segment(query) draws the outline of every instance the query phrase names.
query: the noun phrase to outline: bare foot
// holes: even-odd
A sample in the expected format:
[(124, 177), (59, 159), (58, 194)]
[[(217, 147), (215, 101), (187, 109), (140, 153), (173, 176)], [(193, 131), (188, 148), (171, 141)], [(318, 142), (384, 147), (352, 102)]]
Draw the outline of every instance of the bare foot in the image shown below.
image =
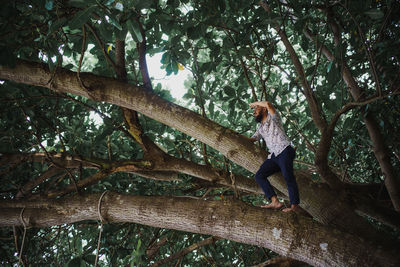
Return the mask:
[(289, 208), (285, 208), (281, 211), (286, 212), (296, 212), (298, 210), (298, 206), (296, 205), (291, 205), (291, 207)]
[(272, 202), (269, 204), (261, 206), (261, 208), (272, 209), (278, 210), (278, 209), (282, 208), (283, 204), (282, 203), (278, 201), (279, 202)]

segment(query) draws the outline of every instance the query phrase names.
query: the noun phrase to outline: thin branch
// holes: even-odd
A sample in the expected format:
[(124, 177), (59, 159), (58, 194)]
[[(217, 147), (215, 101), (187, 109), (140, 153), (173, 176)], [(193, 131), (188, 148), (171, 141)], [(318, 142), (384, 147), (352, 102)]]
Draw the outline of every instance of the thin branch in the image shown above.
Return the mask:
[(384, 98), (389, 97), (400, 94), (400, 92), (395, 92), (397, 93), (390, 93), (386, 95), (377, 96), (371, 97), (363, 101), (351, 102), (347, 104), (342, 108), (336, 112), (330, 123), (328, 127), (329, 131), (333, 131), (334, 128), (338, 120), (341, 115), (356, 107), (363, 106)]
[[(191, 70), (193, 75), (195, 79), (195, 85), (197, 93), (198, 101), (201, 110), (201, 114), (204, 118), (208, 118), (207, 117), (205, 110), (204, 101), (202, 96), (202, 92), (198, 74), (200, 70), (198, 63), (196, 50), (195, 52), (192, 42), (190, 42), (190, 45), (193, 57), (193, 69)], [(206, 165), (210, 165), (207, 155), (207, 148), (205, 144), (201, 142), (203, 159)]]
[(181, 259), (183, 257), (187, 254), (203, 246), (211, 244), (218, 240), (222, 239), (221, 238), (215, 237), (210, 237), (208, 238), (203, 240), (197, 243), (193, 244), (186, 248), (170, 256), (156, 262), (148, 266), (149, 267), (156, 267), (160, 266), (169, 262), (177, 259)]
[(94, 36), (100, 47), (108, 63), (109, 62), (111, 64), (114, 69), (116, 69), (116, 65), (114, 61), (111, 58), (105, 49), (103, 42), (101, 40), (93, 27), (88, 23), (84, 24), (87, 26)]
[(29, 196), (34, 188), (51, 177), (55, 175), (61, 171), (58, 167), (50, 166), (47, 171), (25, 184), (18, 190), (18, 192), (15, 197), (16, 199), (20, 199), (20, 198)]
[(87, 88), (83, 83), (80, 77), (80, 73), (84, 56), (86, 49), (86, 29), (85, 25), (82, 25), (82, 29), (83, 37), (82, 42), (81, 53), (78, 66), (77, 74), (77, 78), (79, 82), (79, 83), (83, 89), (87, 90)]

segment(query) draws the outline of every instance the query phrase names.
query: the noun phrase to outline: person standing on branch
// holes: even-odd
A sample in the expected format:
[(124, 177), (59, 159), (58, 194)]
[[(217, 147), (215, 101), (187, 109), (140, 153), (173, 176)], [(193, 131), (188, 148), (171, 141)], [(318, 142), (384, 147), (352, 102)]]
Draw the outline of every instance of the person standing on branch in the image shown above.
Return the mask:
[(281, 209), (283, 205), (278, 199), (274, 190), (267, 178), (274, 173), (281, 171), (287, 185), (291, 207), (283, 209), (284, 212), (295, 211), (300, 203), (298, 188), (295, 176), (293, 170), (293, 161), (295, 157), (295, 151), (288, 136), (286, 134), (283, 128), (280, 116), (272, 104), (266, 100), (261, 102), (254, 102), (250, 104), (250, 107), (254, 109), (253, 115), (254, 115), (256, 122), (260, 123), (258, 129), (250, 139), (254, 142), (260, 140), (261, 136), (266, 143), (269, 153), (268, 157), (260, 167), (255, 176), (257, 182), (271, 203), (260, 207), (262, 208), (277, 209)]

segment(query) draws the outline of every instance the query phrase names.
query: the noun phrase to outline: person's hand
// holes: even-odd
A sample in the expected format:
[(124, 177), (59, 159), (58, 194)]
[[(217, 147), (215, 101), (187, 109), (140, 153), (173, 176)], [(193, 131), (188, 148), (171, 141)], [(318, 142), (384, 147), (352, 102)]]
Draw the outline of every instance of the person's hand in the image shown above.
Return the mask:
[(256, 108), (254, 107), (258, 106), (259, 102), (254, 102), (249, 104), (250, 106), (250, 108)]
[(271, 104), (267, 101), (258, 101), (256, 102), (250, 103), (250, 107), (253, 108), (258, 107), (256, 106), (265, 107), (269, 107), (267, 106)]

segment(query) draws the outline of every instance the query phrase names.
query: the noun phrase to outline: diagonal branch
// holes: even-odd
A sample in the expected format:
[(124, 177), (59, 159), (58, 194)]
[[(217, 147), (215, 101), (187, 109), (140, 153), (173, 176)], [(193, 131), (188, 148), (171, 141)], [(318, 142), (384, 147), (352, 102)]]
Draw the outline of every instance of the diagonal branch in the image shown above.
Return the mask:
[(57, 174), (63, 170), (53, 166), (52, 165), (49, 169), (34, 179), (31, 180), (27, 183), (22, 186), (18, 191), (15, 197), (18, 199), (25, 197), (29, 197), (32, 193), (31, 191), (37, 186), (44, 182), (45, 181), (49, 178)]
[(111, 58), (107, 52), (104, 45), (102, 41), (98, 35), (96, 31), (93, 27), (93, 26), (88, 23), (86, 23), (87, 26), (94, 36), (104, 55), (108, 63), (110, 63), (115, 70), (116, 68), (116, 64)]
[(222, 238), (214, 237), (210, 237), (208, 238), (203, 240), (197, 243), (193, 244), (186, 248), (185, 248), (178, 252), (170, 256), (156, 262), (148, 266), (149, 267), (157, 267), (177, 259), (181, 259), (182, 258), (187, 254), (201, 247), (206, 245), (213, 244), (213, 243)]

